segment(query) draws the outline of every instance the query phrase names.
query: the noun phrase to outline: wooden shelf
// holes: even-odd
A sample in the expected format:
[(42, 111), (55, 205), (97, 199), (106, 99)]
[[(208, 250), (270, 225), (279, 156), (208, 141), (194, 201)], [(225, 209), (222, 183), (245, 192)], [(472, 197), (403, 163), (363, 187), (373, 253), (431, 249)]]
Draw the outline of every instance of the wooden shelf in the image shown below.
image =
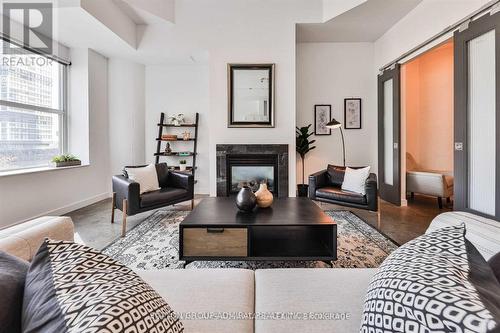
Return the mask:
[(176, 157), (190, 157), (195, 155), (195, 153), (191, 152), (189, 152), (189, 155), (179, 155), (179, 152), (173, 152), (169, 154), (161, 153), (155, 153), (154, 156), (159, 156)]
[(181, 141), (186, 142), (191, 141), (195, 141), (195, 138), (190, 138), (186, 140), (185, 141), (182, 137), (178, 137), (177, 140), (173, 140), (167, 139), (156, 138), (157, 141), (163, 141), (174, 142)]
[[(169, 169), (172, 169), (176, 171), (180, 171), (180, 167), (178, 166), (170, 167), (169, 165)], [(187, 166), (185, 171), (187, 172), (191, 172), (193, 169), (193, 168), (194, 167), (189, 166), (188, 168)], [(198, 167), (196, 167), (194, 168), (195, 169)]]
[(183, 124), (176, 126), (178, 125), (168, 124), (162, 124), (158, 123), (157, 125), (159, 126), (166, 127), (179, 127), (177, 128), (186, 127), (195, 127), (198, 125), (194, 124)]

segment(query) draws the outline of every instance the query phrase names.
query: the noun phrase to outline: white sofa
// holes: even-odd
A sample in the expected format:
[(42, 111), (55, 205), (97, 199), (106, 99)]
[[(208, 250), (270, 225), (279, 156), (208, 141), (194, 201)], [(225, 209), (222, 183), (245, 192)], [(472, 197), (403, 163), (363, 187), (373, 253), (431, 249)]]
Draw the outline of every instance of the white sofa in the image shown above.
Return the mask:
[[(240, 269), (187, 269), (185, 270), (163, 270), (139, 271), (140, 276), (164, 297), (176, 312), (180, 314), (187, 333), (194, 332), (267, 332), (277, 333), (294, 332), (336, 332), (340, 333), (359, 332), (365, 292), (372, 277), (378, 269), (270, 269), (253, 271)], [(71, 219), (63, 217), (46, 217), (15, 227), (0, 231), (0, 249), (30, 260), (45, 237), (64, 240), (73, 240), (73, 226)], [(500, 251), (500, 223), (470, 214), (462, 213), (445, 213), (437, 217), (429, 227), (429, 231), (448, 225), (465, 222), (468, 228), (467, 237), (479, 250), (486, 259)]]

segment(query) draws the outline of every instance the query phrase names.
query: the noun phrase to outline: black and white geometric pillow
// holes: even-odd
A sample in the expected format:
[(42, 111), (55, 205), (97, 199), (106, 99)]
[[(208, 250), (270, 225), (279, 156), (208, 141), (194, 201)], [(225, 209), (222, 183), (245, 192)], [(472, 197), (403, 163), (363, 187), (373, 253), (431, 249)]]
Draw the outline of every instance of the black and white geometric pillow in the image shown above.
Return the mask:
[(135, 272), (96, 250), (86, 246), (69, 242), (45, 240), (34, 258), (26, 279), (23, 306), (23, 332), (28, 333), (42, 332), (47, 333), (83, 332), (88, 333), (98, 332), (103, 333), (128, 332), (132, 333), (153, 332), (158, 333), (183, 332), (183, 326), (172, 310), (162, 297), (139, 277)]
[(360, 332), (366, 333), (391, 332), (496, 332), (500, 330), (500, 286), (486, 262), (479, 253), (465, 238), (465, 225), (443, 228), (409, 242), (392, 253), (383, 263), (369, 285), (365, 301), (362, 325)]

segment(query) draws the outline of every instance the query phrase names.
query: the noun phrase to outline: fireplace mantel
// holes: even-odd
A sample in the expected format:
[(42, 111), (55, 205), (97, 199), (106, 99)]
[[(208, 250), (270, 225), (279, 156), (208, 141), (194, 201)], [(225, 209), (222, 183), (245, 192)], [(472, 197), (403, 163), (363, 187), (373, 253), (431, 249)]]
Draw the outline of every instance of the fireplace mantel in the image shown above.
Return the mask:
[(217, 196), (228, 196), (228, 190), (227, 183), (228, 179), (227, 160), (227, 155), (276, 155), (278, 162), (278, 189), (279, 197), (288, 197), (289, 188), (288, 183), (289, 174), (288, 167), (288, 144), (265, 144), (261, 145), (257, 144), (251, 144), (247, 145), (243, 144), (217, 144), (216, 147), (217, 169)]

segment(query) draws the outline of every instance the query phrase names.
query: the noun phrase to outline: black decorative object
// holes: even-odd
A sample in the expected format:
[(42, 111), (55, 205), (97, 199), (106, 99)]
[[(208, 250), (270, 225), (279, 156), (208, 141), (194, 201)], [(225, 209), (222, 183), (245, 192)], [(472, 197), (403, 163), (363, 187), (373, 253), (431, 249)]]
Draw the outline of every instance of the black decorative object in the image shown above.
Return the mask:
[(257, 203), (256, 197), (251, 188), (247, 186), (243, 186), (241, 190), (239, 192), (236, 197), (236, 204), (238, 208), (242, 211), (247, 212), (251, 212), (255, 207)]

